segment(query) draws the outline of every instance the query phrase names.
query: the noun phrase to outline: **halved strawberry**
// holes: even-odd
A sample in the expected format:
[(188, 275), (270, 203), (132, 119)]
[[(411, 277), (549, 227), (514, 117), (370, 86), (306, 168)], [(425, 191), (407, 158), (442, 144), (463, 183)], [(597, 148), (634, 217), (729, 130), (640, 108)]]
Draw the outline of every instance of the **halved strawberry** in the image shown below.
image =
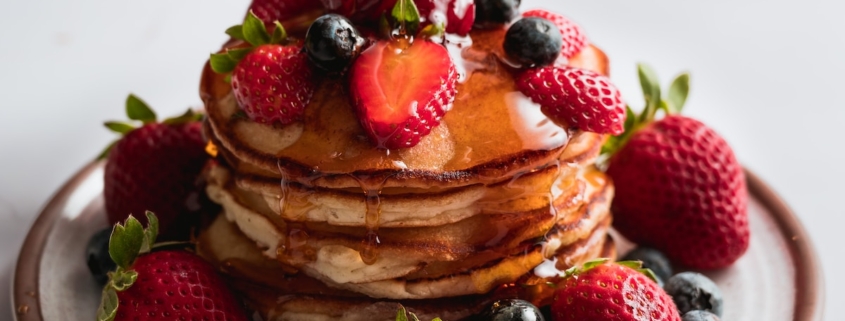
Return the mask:
[(373, 142), (380, 148), (390, 149), (411, 147), (416, 145), (422, 137), (430, 133), (431, 129), (439, 124), (443, 115), (450, 109), (455, 96), (457, 75), (455, 67), (444, 47), (431, 41), (419, 39), (409, 45), (408, 40), (380, 41), (362, 53), (351, 68), (350, 83), (353, 102), (361, 124)]

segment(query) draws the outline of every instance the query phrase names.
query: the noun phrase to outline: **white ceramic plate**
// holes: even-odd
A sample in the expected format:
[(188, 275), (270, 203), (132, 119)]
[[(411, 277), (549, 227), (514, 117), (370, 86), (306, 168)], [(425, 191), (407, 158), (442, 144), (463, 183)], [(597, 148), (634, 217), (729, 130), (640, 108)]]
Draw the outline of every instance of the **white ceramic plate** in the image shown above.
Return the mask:
[[(12, 303), (18, 321), (76, 320), (95, 321), (95, 311), (99, 303), (100, 290), (88, 272), (85, 262), (85, 247), (90, 236), (107, 225), (102, 200), (103, 163), (92, 163), (81, 170), (59, 190), (40, 215), (30, 231), (22, 248), (16, 268), (13, 286)], [(788, 321), (821, 321), (822, 315), (823, 291), (818, 261), (809, 240), (797, 219), (785, 205), (764, 183), (751, 173), (747, 173), (749, 191), (751, 195), (749, 210), (752, 237), (749, 251), (731, 268), (705, 273), (715, 280), (724, 293), (725, 309), (722, 321)], [(633, 245), (617, 238), (621, 254)]]

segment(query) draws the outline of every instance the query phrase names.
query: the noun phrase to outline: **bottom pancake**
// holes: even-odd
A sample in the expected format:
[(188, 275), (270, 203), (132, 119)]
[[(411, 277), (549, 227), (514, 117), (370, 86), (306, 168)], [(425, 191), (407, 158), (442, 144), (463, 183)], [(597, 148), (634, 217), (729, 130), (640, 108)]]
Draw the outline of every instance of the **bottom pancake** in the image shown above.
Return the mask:
[[(233, 225), (220, 216), (200, 236), (197, 247), (199, 254), (223, 270), (234, 289), (241, 294), (250, 308), (262, 316), (264, 320), (393, 320), (400, 304), (426, 321), (438, 316), (445, 320), (461, 320), (474, 315), (494, 300), (506, 298), (518, 298), (530, 301), (538, 305), (548, 305), (554, 290), (548, 283), (555, 283), (555, 277), (545, 278), (537, 276), (547, 271), (529, 272), (515, 281), (495, 287), (489, 294), (451, 297), (432, 299), (404, 300), (374, 299), (352, 291), (331, 287), (292, 268), (262, 255), (259, 249)], [(589, 236), (566, 246), (561, 247), (555, 252), (551, 261), (540, 264), (562, 270), (597, 257), (615, 257), (615, 248), (612, 240), (607, 234), (609, 218), (593, 230)], [(463, 282), (461, 278), (455, 278), (455, 282)]]

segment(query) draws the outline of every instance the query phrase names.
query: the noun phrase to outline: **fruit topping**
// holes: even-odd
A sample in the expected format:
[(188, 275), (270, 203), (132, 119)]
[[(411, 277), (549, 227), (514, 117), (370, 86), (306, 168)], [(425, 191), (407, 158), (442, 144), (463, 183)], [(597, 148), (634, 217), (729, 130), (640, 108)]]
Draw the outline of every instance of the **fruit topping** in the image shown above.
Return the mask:
[[(614, 182), (616, 193), (612, 203), (615, 228), (632, 241), (661, 250), (675, 263), (698, 269), (715, 269), (729, 266), (745, 252), (749, 244), (750, 235), (746, 210), (747, 194), (743, 170), (726, 141), (708, 126), (694, 119), (674, 114), (681, 110), (688, 91), (688, 75), (682, 75), (673, 82), (666, 99), (661, 99), (659, 84), (650, 68), (640, 65), (640, 77), (646, 100), (646, 110), (639, 116), (630, 111), (624, 135), (610, 139), (604, 147), (605, 152), (611, 155), (608, 162), (607, 172)], [(663, 110), (668, 116), (654, 121), (657, 110)]]
[(476, 0), (475, 5), (476, 6), (474, 27), (486, 29), (499, 27), (511, 22), (513, 20), (518, 16), (519, 12), (518, 8), (520, 4), (520, 0)]
[(108, 251), (109, 247), (109, 239), (113, 228), (107, 228), (99, 231), (92, 236), (87, 245), (86, 250), (86, 262), (90, 272), (99, 285), (105, 285), (108, 280), (108, 273), (112, 271), (116, 268), (116, 265), (109, 255)]
[(210, 63), (213, 70), (219, 73), (232, 72), (231, 83), (235, 97), (239, 105), (250, 119), (258, 123), (286, 125), (299, 119), (303, 113), (313, 94), (315, 87), (311, 68), (307, 61), (307, 57), (298, 44), (282, 45), (287, 42), (286, 32), (280, 23), (276, 22), (273, 34), (269, 34), (265, 26), (251, 11), (242, 25), (231, 28), (227, 31), (233, 38), (247, 41), (253, 47), (245, 48), (227, 48), (224, 52), (211, 55)]
[(475, 20), (476, 8), (473, 0), (416, 0), (415, 3), (423, 20), (423, 26), (430, 24), (441, 24), (445, 25), (445, 32), (457, 34), (462, 36), (468, 34), (472, 27)]
[(540, 310), (535, 306), (529, 302), (517, 299), (506, 299), (496, 301), (486, 308), (477, 319), (479, 320), (500, 321), (544, 321), (545, 319)]
[(525, 66), (545, 66), (553, 63), (559, 57), (561, 50), (561, 35), (556, 26), (550, 21), (542, 18), (528, 17), (519, 20), (510, 26), (505, 36), (503, 45), (504, 50), (508, 57)]
[(720, 318), (716, 315), (707, 311), (695, 310), (685, 313), (682, 317), (682, 321), (720, 321)]
[(551, 21), (559, 30), (562, 40), (562, 45), (560, 51), (561, 56), (568, 59), (580, 52), (586, 46), (588, 42), (585, 35), (580, 26), (567, 18), (561, 15), (540, 9), (535, 9), (523, 13), (523, 17), (536, 17), (545, 19)]
[(144, 229), (139, 221), (131, 215), (123, 225), (119, 224), (115, 226), (109, 242), (109, 254), (118, 266), (115, 272), (109, 274), (110, 278), (103, 290), (101, 304), (98, 309), (97, 320), (101, 321), (158, 320), (201, 320), (246, 321), (247, 317), (241, 306), (222, 279), (211, 265), (198, 256), (184, 250), (164, 250), (152, 251), (158, 231), (157, 218), (150, 212), (146, 212), (148, 227)]
[(680, 316), (671, 298), (644, 272), (649, 270), (641, 270), (638, 262), (625, 262), (611, 263), (601, 259), (585, 263), (580, 269), (576, 267), (568, 270), (562, 282), (558, 284), (551, 307), (552, 319), (556, 321), (580, 320), (653, 321), (679, 321)]
[(312, 0), (253, 0), (249, 9), (261, 20), (266, 24), (271, 25), (276, 21), (283, 21), (294, 18), (309, 10), (317, 10), (321, 9), (321, 2)]
[(155, 113), (142, 100), (131, 94), (126, 100), (126, 111), (129, 119), (144, 124), (136, 129), (132, 122), (106, 122), (106, 127), (124, 136), (112, 145), (100, 156), (107, 157), (104, 176), (104, 200), (109, 223), (113, 224), (124, 220), (131, 214), (139, 214), (149, 210), (158, 211), (163, 233), (166, 237), (184, 237), (189, 226), (175, 223), (182, 220), (190, 221), (203, 211), (202, 197), (204, 186), (198, 183), (198, 177), (208, 157), (204, 149), (205, 145), (201, 132), (200, 116), (190, 111), (179, 117), (157, 122)]
[(642, 267), (649, 269), (654, 272), (658, 279), (658, 283), (662, 285), (668, 278), (672, 276), (673, 272), (670, 262), (664, 254), (655, 249), (647, 247), (638, 247), (628, 253), (620, 260), (625, 261), (638, 261), (642, 262)]
[(354, 105), (362, 126), (370, 138), (379, 148), (394, 149), (415, 146), (423, 136), (428, 135), (431, 129), (439, 124), (445, 112), (450, 109), (455, 96), (457, 75), (455, 67), (444, 47), (431, 41), (418, 39), (411, 44), (400, 41), (380, 41), (362, 53), (352, 66), (350, 80), (350, 89)]
[[(399, 309), (397, 310), (397, 314), (395, 320), (396, 321), (420, 321), (416, 314), (413, 313), (406, 310), (405, 307), (400, 305)], [(435, 318), (430, 321), (443, 321), (439, 318)]]
[(336, 14), (327, 14), (314, 21), (309, 28), (305, 40), (305, 50), (311, 62), (316, 66), (330, 72), (337, 72), (344, 71), (360, 53), (367, 42), (347, 18)]
[(568, 67), (556, 67), (548, 66), (527, 70), (519, 75), (516, 84), (518, 89), (536, 103), (541, 104), (541, 109), (545, 115), (557, 123), (596, 133), (609, 133), (619, 136), (624, 130), (624, 123), (626, 119), (625, 106), (622, 100), (620, 91), (615, 87), (607, 77), (588, 70)]
[(722, 316), (723, 306), (723, 298), (720, 290), (714, 282), (705, 276), (701, 274), (693, 272), (684, 272), (673, 276), (667, 280), (665, 287), (666, 292), (672, 297), (681, 314), (696, 310), (701, 310), (710, 312), (718, 316)]

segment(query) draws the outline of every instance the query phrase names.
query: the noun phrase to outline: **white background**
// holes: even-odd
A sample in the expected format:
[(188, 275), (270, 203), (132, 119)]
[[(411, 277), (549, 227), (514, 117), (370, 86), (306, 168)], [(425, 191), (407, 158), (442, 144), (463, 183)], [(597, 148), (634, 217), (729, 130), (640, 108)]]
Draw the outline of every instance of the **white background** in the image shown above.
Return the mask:
[[(833, 316), (835, 306), (844, 302), (845, 279), (835, 267), (844, 264), (840, 229), (845, 223), (842, 203), (845, 179), (843, 132), (845, 117), (845, 1), (758, 0), (732, 1), (626, 0), (526, 1), (521, 8), (549, 7), (581, 23), (590, 39), (610, 55), (612, 76), (632, 106), (642, 106), (634, 65), (641, 61), (652, 63), (665, 84), (681, 69), (692, 72), (692, 93), (685, 112), (716, 128), (732, 145), (741, 162), (771, 184), (796, 211), (810, 233), (820, 255), (826, 274), (828, 316)], [(64, 181), (96, 155), (114, 137), (100, 125), (105, 120), (122, 118), (124, 97), (131, 91), (141, 96), (164, 115), (173, 115), (190, 106), (201, 106), (197, 91), (200, 71), (207, 56), (225, 40), (224, 29), (239, 22), (248, 4), (247, 0), (214, 1), (200, 0), (64, 0), (2, 0), (0, 7), (0, 187), (0, 320), (10, 318), (7, 295), (11, 270), (23, 237), (43, 204)]]

